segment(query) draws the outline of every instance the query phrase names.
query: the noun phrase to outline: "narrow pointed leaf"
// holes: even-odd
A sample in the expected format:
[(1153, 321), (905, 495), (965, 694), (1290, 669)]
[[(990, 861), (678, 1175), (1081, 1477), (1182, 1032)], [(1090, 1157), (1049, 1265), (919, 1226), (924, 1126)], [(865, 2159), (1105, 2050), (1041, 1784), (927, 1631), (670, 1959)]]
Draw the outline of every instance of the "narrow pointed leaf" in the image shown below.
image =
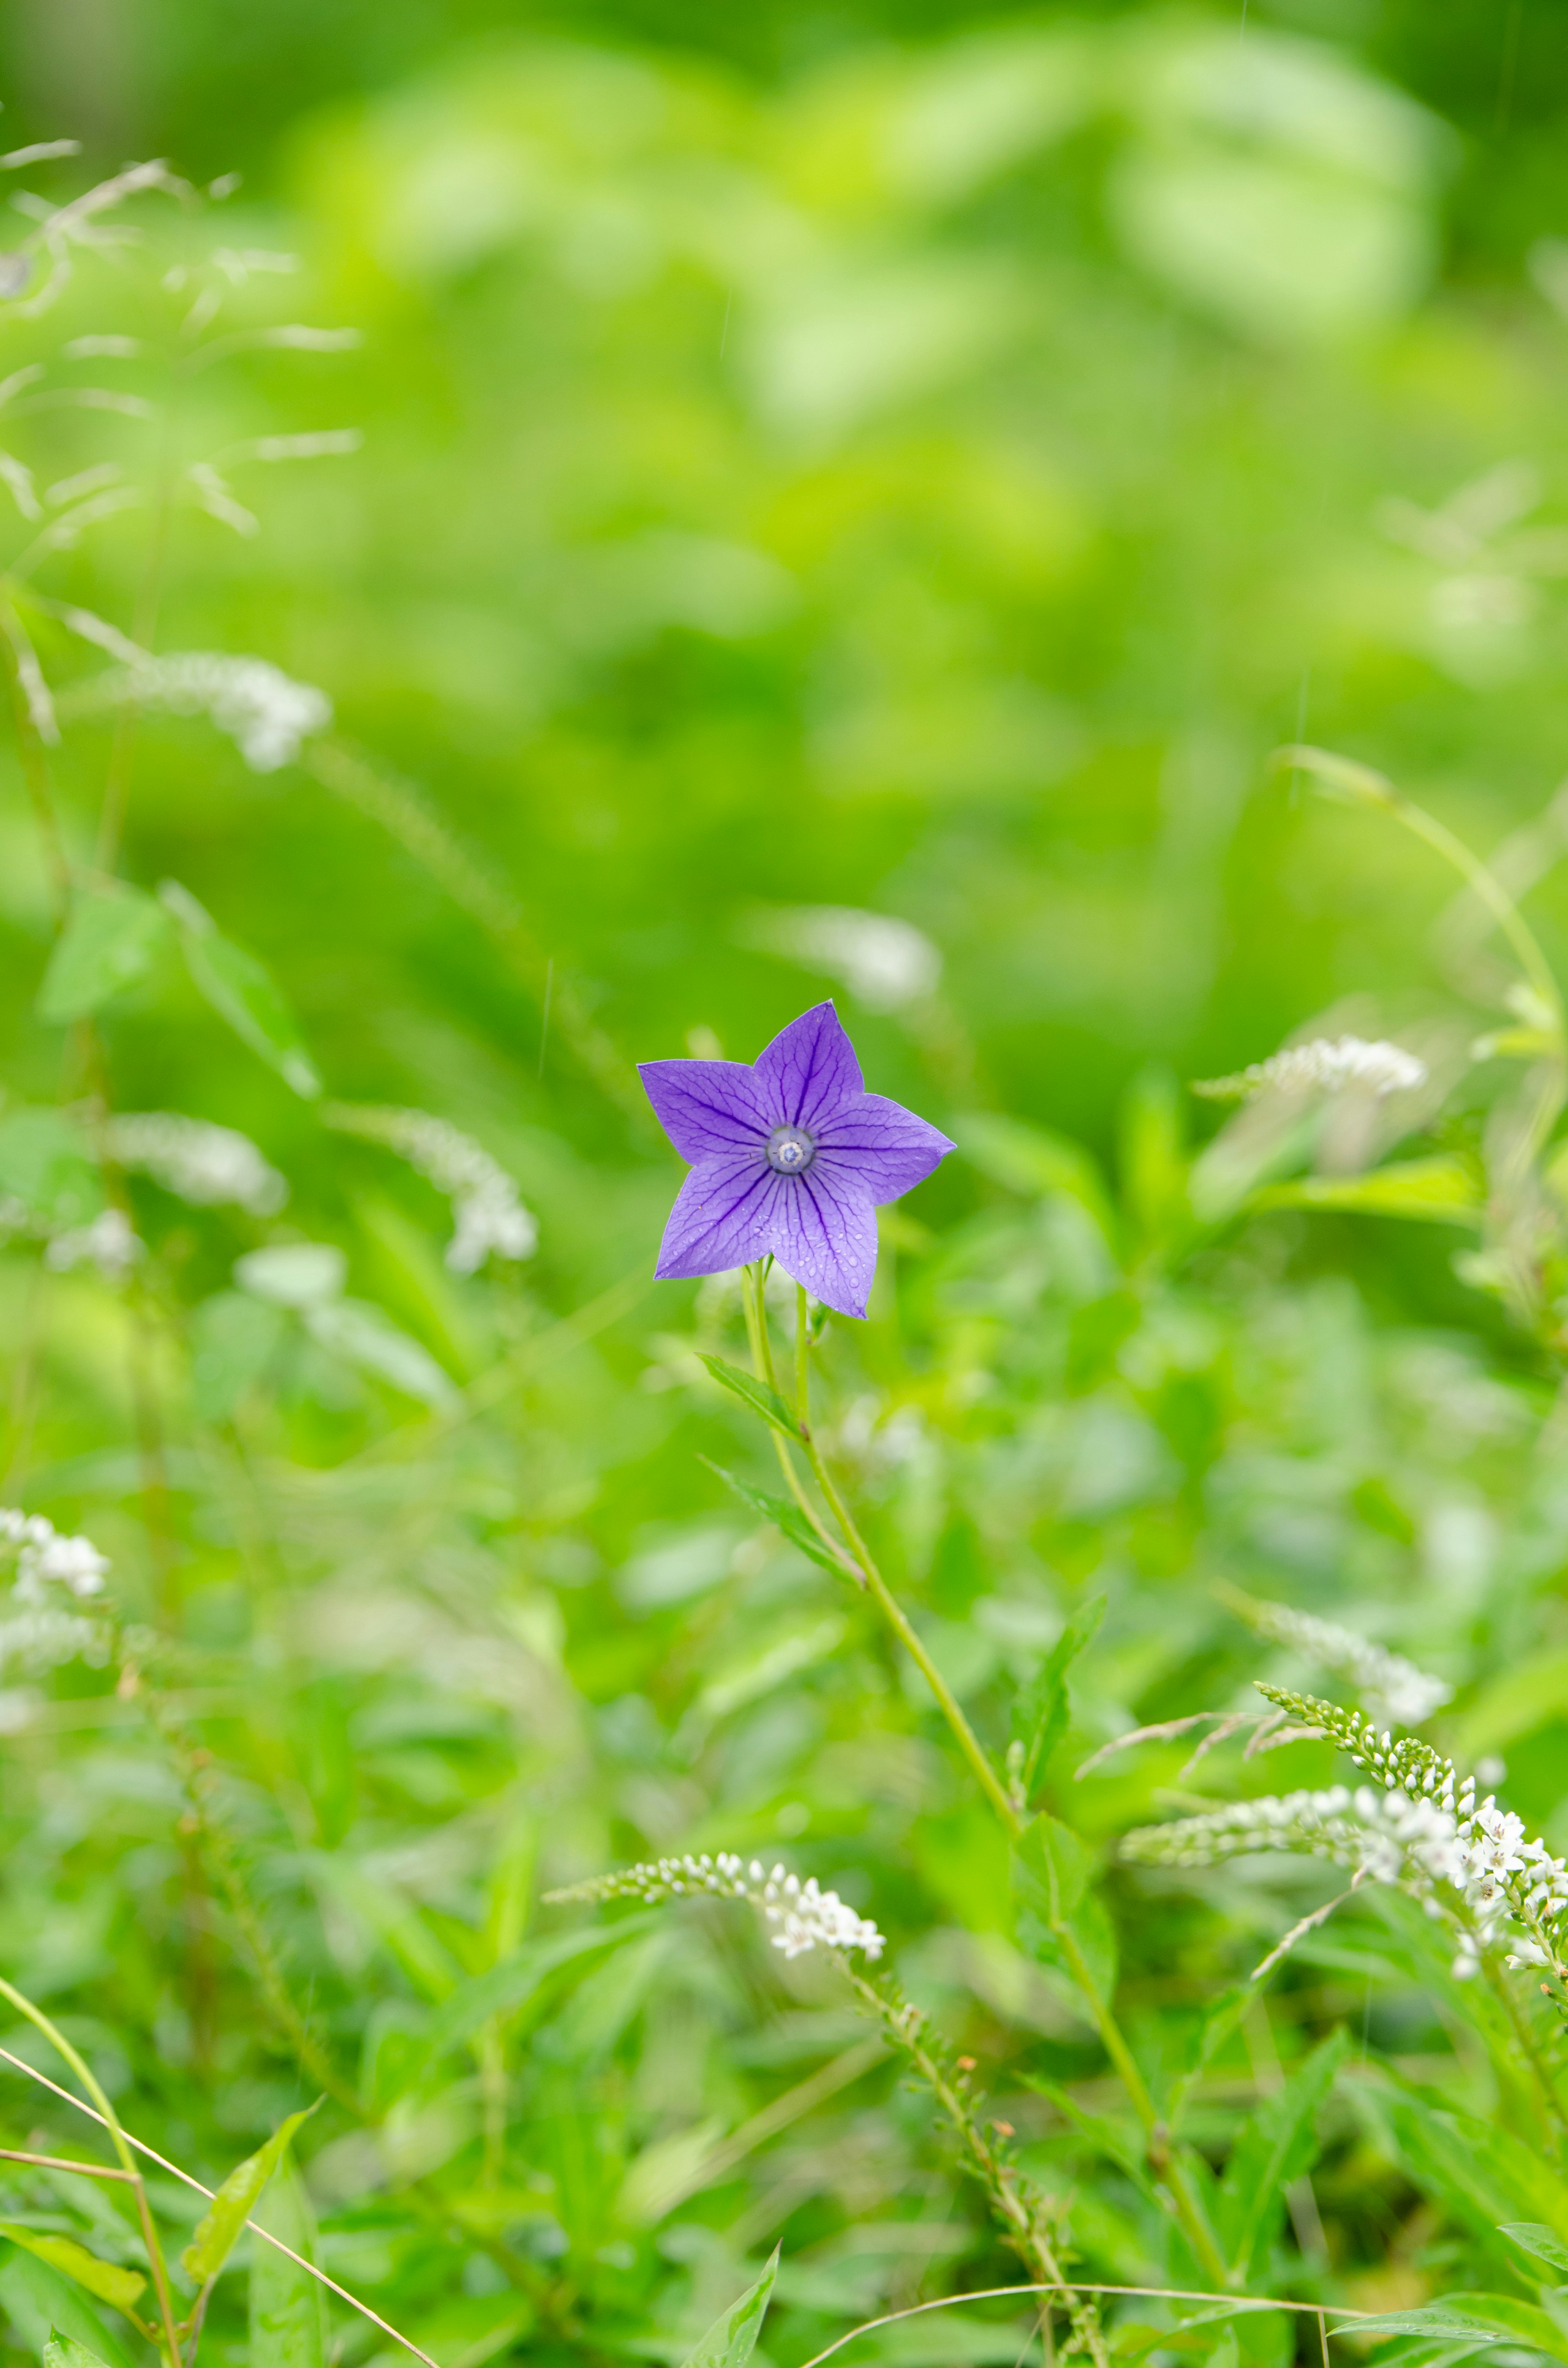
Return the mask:
[(1523, 2249), (1558, 2271), (1568, 2274), (1568, 2248), (1547, 2226), (1532, 2223), (1500, 2224), (1499, 2232)]
[(0, 2307), (13, 2334), (28, 2351), (40, 2355), (52, 2332), (62, 2332), (110, 2368), (136, 2368), (130, 2352), (84, 2290), (33, 2253), (0, 2243)]
[(273, 2175), (294, 2133), (316, 2109), (314, 2105), (289, 2116), (259, 2150), (238, 2164), (225, 2178), (181, 2257), (183, 2269), (199, 2284), (205, 2284), (220, 2273), (265, 2187)]
[(93, 2295), (124, 2312), (131, 2311), (147, 2283), (143, 2274), (99, 2260), (70, 2237), (38, 2231), (9, 2223), (0, 2223), (0, 2234), (73, 2281)]
[(699, 1359), (713, 1379), (785, 1437), (798, 1440), (801, 1435), (799, 1425), (781, 1395), (756, 1377), (718, 1357), (704, 1353)]
[(1228, 2161), (1220, 2198), (1221, 2228), (1238, 2275), (1244, 2274), (1283, 2203), (1285, 2191), (1309, 2169), (1318, 2150), (1317, 2123), (1348, 2043), (1343, 2029), (1318, 2045), (1276, 2093), (1264, 2099), (1242, 2130)]
[(296, 1021), (269, 972), (254, 955), (222, 934), (196, 899), (175, 882), (164, 882), (160, 890), (161, 900), (178, 924), (182, 952), (193, 984), (221, 1018), (302, 1099), (314, 1099), (322, 1090), (321, 1079), (304, 1046)]
[(744, 2368), (752, 2357), (772, 2291), (779, 2261), (779, 2251), (777, 2247), (758, 2280), (709, 2328), (683, 2364), (683, 2368)]
[(707, 1458), (701, 1458), (737, 1497), (777, 1528), (793, 1544), (811, 1560), (842, 1577), (852, 1571), (849, 1562), (826, 1545), (797, 1505), (760, 1489)]
[(1254, 1195), (1249, 1205), (1258, 1209), (1288, 1207), (1385, 1215), (1431, 1222), (1478, 1225), (1485, 1209), (1485, 1195), (1471, 1164), (1453, 1156), (1437, 1156), (1393, 1164), (1354, 1177), (1312, 1177), (1266, 1188)]
[(43, 2368), (106, 2368), (106, 2364), (95, 2352), (74, 2339), (62, 2333), (58, 2328), (51, 2328), (51, 2335), (42, 2351)]
[(51, 954), (37, 999), (38, 1015), (47, 1022), (65, 1023), (86, 1016), (145, 974), (170, 930), (167, 914), (152, 897), (128, 886), (83, 890), (74, 897), (65, 927)]
[(1103, 1619), (1107, 1600), (1102, 1593), (1081, 1604), (1069, 1619), (1056, 1643), (1015, 1701), (1012, 1722), (1013, 1737), (1025, 1748), (1020, 1779), (1027, 1801), (1066, 1730), (1069, 1718), (1068, 1673), (1072, 1664), (1094, 1638)]
[[(249, 2281), (250, 2368), (324, 2368), (324, 2329), (321, 2286), (307, 2270), (269, 2245), (256, 2244)], [(269, 2197), (264, 2226), (307, 2261), (314, 2259), (313, 2227), (298, 2178), (291, 2173), (278, 2181)]]

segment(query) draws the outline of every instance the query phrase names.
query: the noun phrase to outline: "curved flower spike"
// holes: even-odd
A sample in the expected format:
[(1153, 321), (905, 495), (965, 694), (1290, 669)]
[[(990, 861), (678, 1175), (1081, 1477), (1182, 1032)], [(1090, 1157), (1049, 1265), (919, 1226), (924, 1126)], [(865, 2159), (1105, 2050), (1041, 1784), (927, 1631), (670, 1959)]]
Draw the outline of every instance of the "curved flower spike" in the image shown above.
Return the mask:
[(769, 1254), (815, 1297), (841, 1314), (863, 1318), (878, 1256), (874, 1207), (897, 1198), (930, 1174), (955, 1144), (930, 1123), (882, 1096), (867, 1092), (851, 1042), (829, 1000), (786, 1026), (752, 1065), (726, 1061), (669, 1060), (640, 1064), (640, 1074), (657, 1117), (678, 1152), (692, 1164), (665, 1231), (655, 1274), (661, 1279), (684, 1279), (726, 1270)]

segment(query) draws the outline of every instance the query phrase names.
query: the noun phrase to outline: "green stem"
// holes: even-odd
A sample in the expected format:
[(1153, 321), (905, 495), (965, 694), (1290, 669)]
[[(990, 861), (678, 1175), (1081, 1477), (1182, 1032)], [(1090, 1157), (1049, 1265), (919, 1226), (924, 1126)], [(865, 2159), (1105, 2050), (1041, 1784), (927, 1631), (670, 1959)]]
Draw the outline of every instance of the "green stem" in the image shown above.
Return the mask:
[(0, 1996), (28, 2021), (48, 2040), (83, 2085), (100, 2115), (134, 2195), (144, 2245), (159, 2305), (163, 2336), (171, 2368), (181, 2368), (181, 2351), (165, 2260), (153, 2224), (140, 2169), (110, 2101), (84, 2058), (47, 2016), (10, 1983), (0, 1976)]
[[(882, 1616), (926, 1680), (956, 1741), (1011, 1841), (1020, 1840), (1028, 1820), (1015, 1805), (958, 1701), (886, 1581), (818, 1447), (808, 1418), (801, 1344), (805, 1339), (804, 1293), (797, 1284), (797, 1410), (802, 1447), (817, 1485)], [(1107, 2052), (1123, 2083), (1147, 2138), (1162, 2145), (1160, 2117), (1132, 2053), (1108, 2004), (1102, 1998), (1071, 1927), (1064, 1922), (1052, 1927), (1069, 1970), (1087, 2003)], [(1222, 2285), (1230, 2283), (1228, 2269), (1177, 2159), (1166, 2153), (1159, 2172), (1187, 2237), (1208, 2273)], [(776, 1388), (760, 1269), (747, 1269), (756, 1290), (746, 1294), (747, 1323), (759, 1377)], [(821, 1532), (821, 1525), (806, 1499), (782, 1440), (775, 1433), (781, 1463), (796, 1495)]]
[(1532, 2074), (1544, 2109), (1548, 2129), (1561, 2159), (1568, 2135), (1568, 2115), (1538, 2043), (1511, 1985), (1486, 1951), (1479, 1952), (1488, 1983), (1505, 2013)]

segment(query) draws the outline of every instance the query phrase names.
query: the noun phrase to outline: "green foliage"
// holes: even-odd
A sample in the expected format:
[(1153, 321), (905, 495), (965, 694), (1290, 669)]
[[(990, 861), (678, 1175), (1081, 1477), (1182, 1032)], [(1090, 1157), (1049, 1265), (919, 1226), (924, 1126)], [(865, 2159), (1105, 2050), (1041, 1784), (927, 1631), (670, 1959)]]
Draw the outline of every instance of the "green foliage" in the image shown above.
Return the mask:
[(43, 2368), (105, 2368), (105, 2363), (87, 2347), (55, 2328), (43, 2347), (42, 2355)]
[(778, 2274), (780, 2250), (776, 2248), (762, 2273), (751, 2287), (710, 2328), (684, 2362), (682, 2368), (744, 2368), (753, 2355)]
[(180, 2260), (188, 2276), (200, 2284), (218, 2277), (266, 2187), (284, 2157), (292, 2136), (316, 2109), (312, 2107), (289, 2116), (261, 2148), (240, 2163), (227, 2175)]
[[(249, 2281), (249, 2356), (253, 2368), (322, 2368), (325, 2354), (322, 2288), (302, 2267), (275, 2247), (256, 2241)], [(313, 2241), (310, 2214), (296, 2179), (289, 2176), (275, 2180), (264, 2223), (306, 2261), (312, 2258)]]
[(118, 884), (111, 887), (89, 887), (75, 894), (66, 923), (54, 947), (37, 997), (38, 1015), (46, 1021), (59, 1023), (78, 1020), (145, 975), (168, 931), (167, 916), (153, 897)]
[(72, 2237), (62, 2235), (35, 2231), (7, 2222), (0, 2223), (0, 2235), (97, 2297), (122, 2311), (132, 2311), (147, 2283), (143, 2275), (99, 2260)]

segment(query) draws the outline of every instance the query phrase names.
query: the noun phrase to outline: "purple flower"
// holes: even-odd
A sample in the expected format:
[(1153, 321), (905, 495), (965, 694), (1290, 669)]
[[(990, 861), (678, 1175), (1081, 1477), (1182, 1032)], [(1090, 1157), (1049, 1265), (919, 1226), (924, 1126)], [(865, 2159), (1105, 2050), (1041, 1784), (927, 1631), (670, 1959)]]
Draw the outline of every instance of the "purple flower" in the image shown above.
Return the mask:
[(668, 1060), (640, 1064), (640, 1073), (656, 1114), (677, 1151), (692, 1164), (665, 1228), (655, 1274), (662, 1279), (683, 1279), (730, 1269), (769, 1254), (812, 1294), (842, 1314), (863, 1318), (878, 1256), (874, 1206), (896, 1199), (927, 1176), (955, 1145), (937, 1129), (885, 1097), (867, 1092), (854, 1050), (831, 1001), (803, 1013), (774, 1038), (753, 1065), (725, 1061)]

